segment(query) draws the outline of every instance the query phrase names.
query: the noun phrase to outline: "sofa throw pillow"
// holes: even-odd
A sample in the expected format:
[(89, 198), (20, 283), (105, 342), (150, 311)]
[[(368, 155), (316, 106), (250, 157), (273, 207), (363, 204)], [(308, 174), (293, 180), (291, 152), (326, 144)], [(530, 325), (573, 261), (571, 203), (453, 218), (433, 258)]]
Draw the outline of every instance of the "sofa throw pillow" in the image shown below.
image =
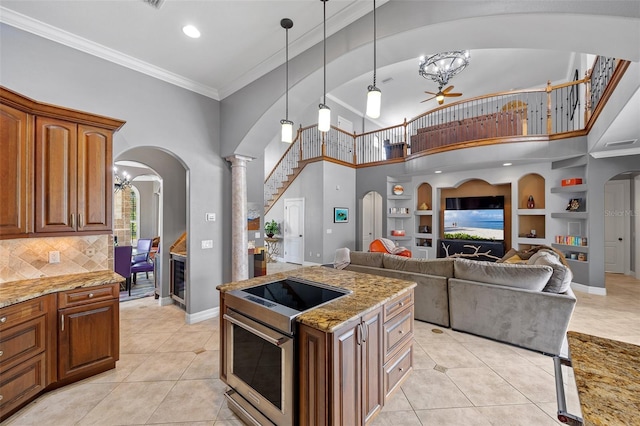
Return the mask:
[(542, 291), (553, 293), (565, 293), (570, 287), (573, 276), (572, 272), (569, 268), (562, 264), (556, 253), (545, 251), (540, 251), (529, 260), (534, 260), (534, 265), (546, 265), (553, 268), (553, 272), (551, 277), (545, 286)]
[(454, 265), (454, 272), (455, 278), (513, 287), (536, 291), (541, 291), (545, 286), (549, 280), (553, 271), (552, 267), (543, 265), (512, 264), (483, 261), (475, 261), (464, 259), (456, 259)]
[(350, 251), (350, 263), (356, 265), (375, 267), (383, 268), (383, 257), (384, 253), (378, 252), (368, 252)]
[(451, 278), (453, 277), (453, 268), (454, 260), (449, 258), (435, 259), (420, 259), (408, 258), (404, 264), (404, 271), (422, 274)]

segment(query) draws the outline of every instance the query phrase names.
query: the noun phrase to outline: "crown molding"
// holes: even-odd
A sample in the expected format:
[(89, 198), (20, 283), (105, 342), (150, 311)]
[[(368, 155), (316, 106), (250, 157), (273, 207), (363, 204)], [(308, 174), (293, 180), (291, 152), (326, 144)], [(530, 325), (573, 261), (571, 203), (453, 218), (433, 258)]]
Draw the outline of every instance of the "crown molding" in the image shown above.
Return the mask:
[(153, 65), (84, 38), (16, 12), (0, 5), (0, 22), (58, 43), (114, 63), (188, 90), (216, 100), (220, 100), (218, 90), (164, 69)]

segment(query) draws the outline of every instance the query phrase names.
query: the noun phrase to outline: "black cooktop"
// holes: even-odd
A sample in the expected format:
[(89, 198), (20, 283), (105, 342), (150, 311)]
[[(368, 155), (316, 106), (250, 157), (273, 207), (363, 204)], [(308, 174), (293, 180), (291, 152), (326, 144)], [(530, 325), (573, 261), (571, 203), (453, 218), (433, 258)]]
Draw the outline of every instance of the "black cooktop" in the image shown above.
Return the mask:
[(243, 291), (259, 297), (265, 299), (301, 312), (307, 310), (325, 303), (349, 293), (349, 291), (335, 287), (328, 286), (318, 283), (307, 282), (299, 279), (288, 278), (283, 280), (243, 289)]

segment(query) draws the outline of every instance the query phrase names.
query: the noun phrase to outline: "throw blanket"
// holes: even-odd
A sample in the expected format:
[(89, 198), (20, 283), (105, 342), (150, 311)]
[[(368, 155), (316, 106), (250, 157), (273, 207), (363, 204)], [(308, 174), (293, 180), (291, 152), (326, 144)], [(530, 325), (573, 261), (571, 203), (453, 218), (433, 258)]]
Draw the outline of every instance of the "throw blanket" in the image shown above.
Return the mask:
[(379, 238), (380, 242), (381, 241), (388, 253), (393, 254), (397, 254), (406, 250), (407, 250), (405, 247), (397, 246), (396, 247), (394, 242), (388, 239), (384, 238)]
[(350, 264), (350, 250), (347, 248), (340, 248), (336, 250), (333, 264), (335, 269), (343, 269)]

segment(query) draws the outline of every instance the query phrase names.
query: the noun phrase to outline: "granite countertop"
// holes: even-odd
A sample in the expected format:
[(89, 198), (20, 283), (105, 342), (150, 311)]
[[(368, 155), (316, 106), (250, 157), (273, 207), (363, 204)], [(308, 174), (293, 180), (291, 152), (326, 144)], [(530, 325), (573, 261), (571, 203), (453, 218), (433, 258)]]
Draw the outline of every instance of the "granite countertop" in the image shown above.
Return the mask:
[(351, 290), (352, 293), (319, 307), (311, 309), (297, 317), (298, 322), (328, 333), (332, 332), (348, 321), (356, 318), (382, 305), (395, 297), (407, 292), (416, 286), (415, 282), (342, 270), (319, 266), (313, 266), (285, 272), (220, 285), (216, 288), (222, 292), (245, 288), (290, 277), (297, 277), (312, 281), (319, 282)]
[(572, 366), (578, 391), (584, 424), (589, 425), (640, 424), (638, 417), (640, 410), (640, 346), (576, 332), (570, 330), (567, 334)]
[(87, 287), (104, 285), (123, 282), (125, 278), (118, 274), (110, 270), (101, 271), (39, 278), (0, 283), (0, 308), (48, 294), (83, 287)]

